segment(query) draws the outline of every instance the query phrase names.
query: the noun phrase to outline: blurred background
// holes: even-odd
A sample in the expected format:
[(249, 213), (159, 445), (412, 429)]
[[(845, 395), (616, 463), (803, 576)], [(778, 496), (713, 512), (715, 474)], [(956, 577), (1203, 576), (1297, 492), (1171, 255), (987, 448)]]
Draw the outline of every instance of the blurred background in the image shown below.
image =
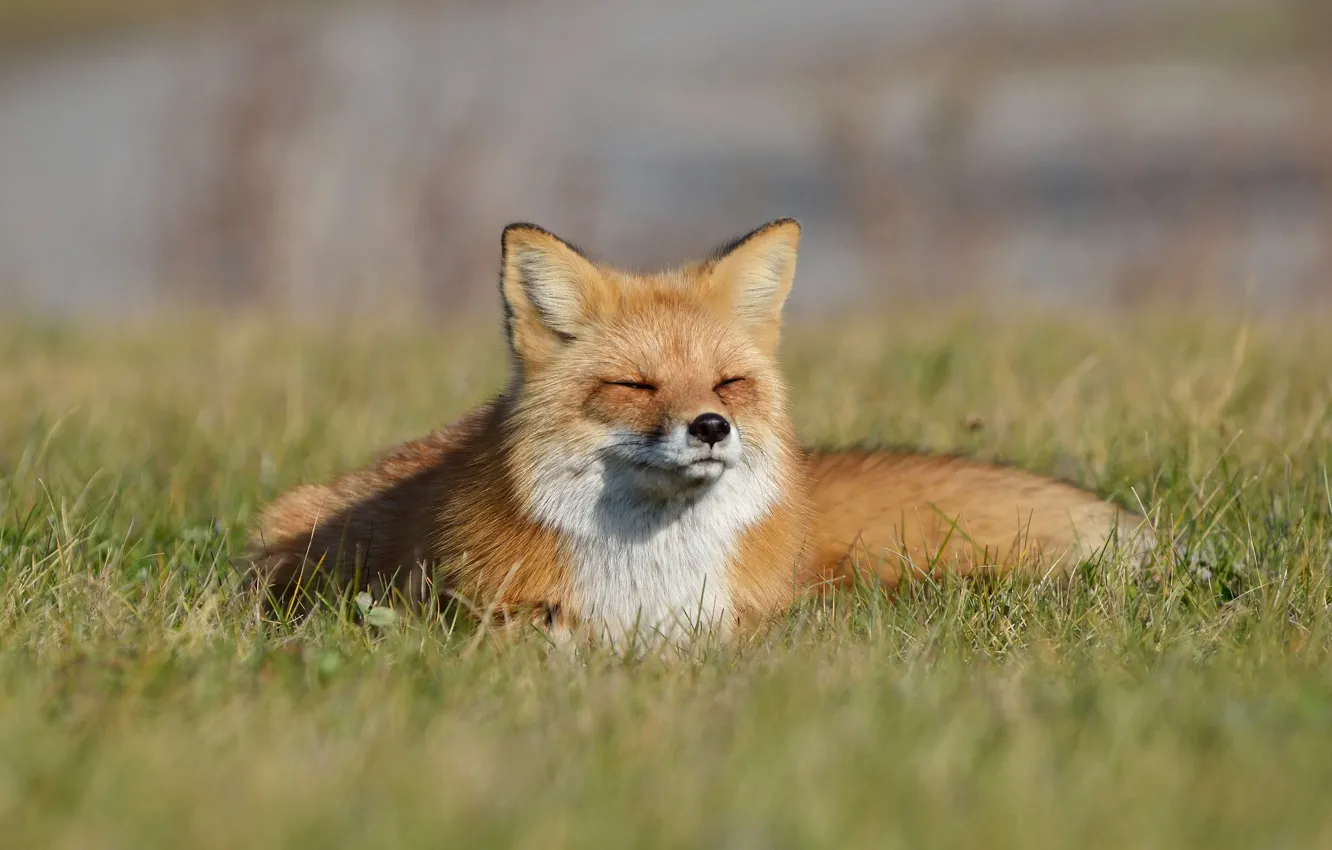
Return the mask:
[(185, 308), (355, 314), (392, 305), (445, 317), (493, 310), (499, 231), (509, 220), (534, 220), (611, 262), (648, 267), (685, 258), (776, 216), (797, 215), (807, 227), (794, 308), (810, 313), (962, 299), (992, 307), (1107, 310), (1165, 303), (1292, 312), (1332, 298), (1332, 2), (1310, 0), (839, 0), (835, 2), (572, 0), (558, 4), (488, 0), (389, 3), (216, 0), (3, 0), (0, 4), (0, 312), (128, 316)]

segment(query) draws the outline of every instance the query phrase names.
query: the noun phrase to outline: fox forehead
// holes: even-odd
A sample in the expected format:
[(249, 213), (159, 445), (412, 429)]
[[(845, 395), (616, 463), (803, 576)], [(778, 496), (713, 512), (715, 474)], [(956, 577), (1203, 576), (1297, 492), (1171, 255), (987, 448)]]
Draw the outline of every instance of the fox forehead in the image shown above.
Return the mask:
[(767, 361), (753, 344), (741, 326), (672, 279), (630, 278), (632, 282), (616, 287), (622, 294), (613, 304), (601, 305), (597, 322), (586, 328), (573, 348), (587, 371), (608, 373), (598, 376), (609, 380), (653, 377), (660, 380), (711, 377), (721, 372), (758, 368)]
[(727, 310), (706, 296), (703, 273), (694, 266), (652, 274), (636, 274), (605, 266), (597, 266), (600, 275), (608, 285), (596, 291), (590, 304), (591, 312), (608, 326), (629, 323), (648, 323), (697, 329), (701, 327), (719, 328), (730, 318)]
[[(505, 229), (502, 245), (501, 292), (515, 378), (524, 383), (558, 365), (569, 366), (572, 347), (586, 349), (589, 337), (612, 337), (611, 329), (637, 324), (661, 356), (667, 341), (674, 337), (676, 359), (706, 362), (725, 350), (742, 348), (734, 338), (745, 339), (770, 358), (774, 356), (780, 334), (781, 310), (794, 278), (799, 227), (795, 220), (783, 219), (768, 223), (703, 260), (653, 274), (640, 274), (597, 263), (574, 247), (532, 224), (514, 224)], [(683, 327), (691, 334), (669, 333)]]

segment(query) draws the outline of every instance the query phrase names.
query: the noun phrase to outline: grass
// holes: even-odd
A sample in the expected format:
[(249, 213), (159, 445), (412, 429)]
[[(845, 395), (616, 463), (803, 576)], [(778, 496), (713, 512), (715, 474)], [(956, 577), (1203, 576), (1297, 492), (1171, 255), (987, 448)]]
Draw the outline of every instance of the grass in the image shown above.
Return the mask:
[(289, 6), (298, 8), (303, 4), (294, 0), (6, 0), (0, 7), (0, 47), (9, 50), (26, 50), (73, 45), (110, 35), (147, 31), (153, 28), (207, 19), (255, 13)]
[(293, 628), (264, 628), (235, 585), (230, 562), (257, 507), (287, 485), (331, 474), (467, 409), (499, 385), (504, 359), (493, 329), (451, 333), (421, 326), (299, 329), (189, 322), (130, 328), (12, 325), (0, 331), (0, 826), (6, 848), (163, 848), (444, 846), (589, 847), (1308, 847), (1332, 842), (1332, 630), (1328, 626), (1332, 453), (1332, 343), (1313, 322), (1254, 327), (1227, 320), (1139, 318), (1116, 324), (1032, 319), (1008, 322), (903, 318), (791, 331), (785, 349), (800, 429), (814, 441), (912, 443), (1017, 461), (1146, 506), (1181, 549), (1140, 582), (1087, 579), (1071, 587), (947, 584), (887, 599), (866, 592), (804, 607), (751, 642), (670, 665), (593, 655), (580, 664), (547, 656), (535, 641), (499, 649), (474, 632), (406, 618), (381, 629), (334, 610)]

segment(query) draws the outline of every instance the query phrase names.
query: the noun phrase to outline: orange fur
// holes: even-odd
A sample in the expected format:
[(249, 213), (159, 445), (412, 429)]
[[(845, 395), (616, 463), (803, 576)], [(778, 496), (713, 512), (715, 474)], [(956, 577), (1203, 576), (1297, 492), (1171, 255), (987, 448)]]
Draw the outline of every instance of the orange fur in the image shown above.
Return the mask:
[(812, 494), (818, 519), (815, 530), (816, 561), (821, 579), (836, 584), (849, 579), (855, 567), (871, 568), (885, 584), (895, 585), (907, 574), (969, 573), (981, 568), (1001, 573), (1016, 568), (1041, 571), (1041, 575), (1062, 574), (1098, 553), (1114, 536), (1128, 543), (1143, 518), (1072, 485), (1015, 468), (988, 464), (964, 458), (896, 452), (850, 451), (810, 455)]
[[(512, 364), (511, 384), (492, 403), (329, 484), (297, 487), (266, 508), (253, 538), (250, 558), (260, 582), (287, 598), (319, 575), (364, 586), (396, 586), (415, 600), (461, 597), (476, 609), (564, 628), (617, 622), (628, 605), (656, 606), (658, 627), (697, 592), (701, 617), (726, 631), (759, 623), (813, 588), (846, 582), (856, 568), (873, 567), (887, 584), (897, 584), (905, 570), (964, 573), (980, 568), (1064, 571), (1142, 519), (1075, 487), (1026, 472), (962, 459), (889, 452), (810, 453), (799, 445), (788, 416), (785, 384), (776, 363), (781, 309), (794, 277), (798, 224), (779, 219), (702, 261), (660, 274), (639, 275), (598, 264), (539, 227), (512, 224), (504, 233), (501, 285)], [(704, 414), (724, 417), (733, 432), (715, 444), (700, 440), (693, 429)]]

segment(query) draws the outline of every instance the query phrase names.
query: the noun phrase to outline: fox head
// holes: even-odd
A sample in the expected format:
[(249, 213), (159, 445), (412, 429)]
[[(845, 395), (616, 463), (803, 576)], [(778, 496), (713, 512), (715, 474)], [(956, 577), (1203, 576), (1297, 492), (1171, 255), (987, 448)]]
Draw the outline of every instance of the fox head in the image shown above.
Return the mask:
[(508, 454), (537, 515), (567, 515), (570, 501), (584, 501), (588, 513), (642, 505), (688, 504), (720, 490), (757, 510), (773, 499), (794, 450), (784, 385), (775, 361), (783, 306), (793, 282), (800, 231), (797, 221), (781, 218), (726, 245), (705, 260), (664, 272), (639, 275), (596, 263), (568, 243), (532, 224), (514, 224), (504, 230), (501, 284), (506, 330), (512, 358)]

